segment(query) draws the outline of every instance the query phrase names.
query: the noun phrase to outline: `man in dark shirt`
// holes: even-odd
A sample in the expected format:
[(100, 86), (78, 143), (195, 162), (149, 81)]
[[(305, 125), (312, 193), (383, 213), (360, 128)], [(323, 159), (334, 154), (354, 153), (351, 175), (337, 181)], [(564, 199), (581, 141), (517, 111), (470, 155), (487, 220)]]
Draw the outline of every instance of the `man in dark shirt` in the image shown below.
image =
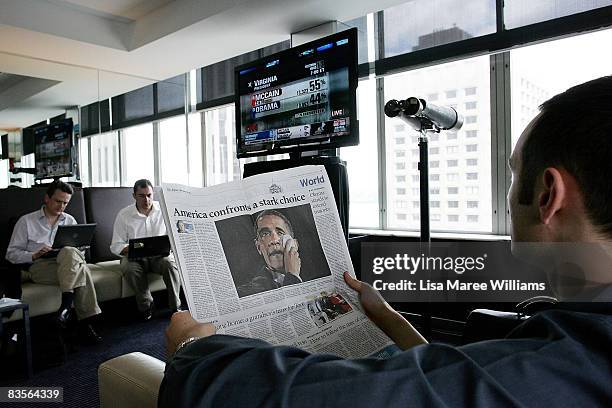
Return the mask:
[[(609, 303), (593, 303), (584, 311), (570, 310), (569, 306), (536, 314), (503, 339), (475, 343), (460, 347), (424, 343), (414, 328), (393, 310), (372, 287), (345, 274), (347, 284), (359, 292), (362, 305), (369, 317), (405, 351), (385, 360), (371, 359), (349, 360), (327, 354), (312, 354), (293, 347), (273, 346), (261, 340), (215, 335), (214, 325), (196, 323), (187, 313), (175, 314), (166, 333), (170, 358), (160, 392), (159, 406), (342, 406), (392, 407), (396, 406), (455, 407), (545, 406), (558, 407), (612, 406), (612, 362), (609, 351), (612, 344), (612, 318)], [(508, 198), (512, 222), (513, 253), (528, 261), (539, 262), (532, 246), (519, 243), (562, 243), (579, 248), (586, 242), (593, 257), (578, 256), (571, 260), (571, 275), (562, 273), (568, 262), (560, 261), (551, 277), (552, 288), (562, 300), (580, 293), (606, 293), (612, 283), (612, 191), (609, 186), (612, 174), (612, 77), (604, 77), (572, 88), (544, 103), (540, 112), (521, 135), (510, 160), (513, 179)], [(567, 275), (572, 279), (571, 286), (563, 281)], [(574, 283), (580, 275), (580, 286)]]

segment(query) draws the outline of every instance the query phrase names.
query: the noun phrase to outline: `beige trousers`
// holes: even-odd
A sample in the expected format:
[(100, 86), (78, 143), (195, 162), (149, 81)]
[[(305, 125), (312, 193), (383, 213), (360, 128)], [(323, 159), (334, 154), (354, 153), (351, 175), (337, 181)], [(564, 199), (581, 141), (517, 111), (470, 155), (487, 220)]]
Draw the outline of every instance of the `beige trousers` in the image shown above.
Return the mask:
[(91, 274), (83, 254), (78, 249), (71, 247), (64, 247), (59, 253), (56, 258), (38, 259), (32, 264), (29, 270), (32, 281), (39, 284), (58, 285), (62, 292), (74, 292), (74, 305), (77, 317), (80, 320), (101, 313), (97, 300), (96, 294)]

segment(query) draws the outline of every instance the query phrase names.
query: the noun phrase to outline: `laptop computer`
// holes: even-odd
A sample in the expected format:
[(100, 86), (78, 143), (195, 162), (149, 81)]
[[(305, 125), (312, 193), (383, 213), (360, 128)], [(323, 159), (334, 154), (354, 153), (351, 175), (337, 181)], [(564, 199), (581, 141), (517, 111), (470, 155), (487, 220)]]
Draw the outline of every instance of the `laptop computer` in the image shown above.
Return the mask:
[(149, 257), (167, 257), (170, 253), (170, 243), (167, 235), (159, 236), (133, 239), (130, 239), (128, 245), (128, 260), (136, 260)]
[(67, 246), (82, 249), (89, 248), (91, 242), (96, 228), (97, 223), (92, 223), (89, 224), (60, 225), (57, 230), (51, 250), (42, 256), (42, 258), (49, 258), (56, 257), (61, 249)]

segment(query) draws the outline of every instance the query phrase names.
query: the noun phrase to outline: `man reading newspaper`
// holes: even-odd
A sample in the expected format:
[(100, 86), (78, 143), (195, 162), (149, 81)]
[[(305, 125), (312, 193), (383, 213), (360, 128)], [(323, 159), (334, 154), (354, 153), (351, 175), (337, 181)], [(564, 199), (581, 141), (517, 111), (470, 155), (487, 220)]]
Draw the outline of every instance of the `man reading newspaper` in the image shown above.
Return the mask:
[[(175, 314), (166, 333), (170, 358), (160, 390), (159, 407), (206, 406), (286, 406), (441, 407), (610, 406), (612, 399), (610, 355), (612, 324), (608, 302), (597, 309), (570, 310), (570, 306), (538, 313), (519, 326), (505, 339), (480, 342), (456, 348), (442, 344), (417, 345), (424, 342), (415, 330), (381, 299), (374, 289), (344, 273), (345, 282), (360, 295), (361, 305), (371, 319), (406, 351), (388, 359), (346, 359), (331, 353), (311, 353), (297, 347), (272, 345), (259, 339), (215, 334), (217, 326), (194, 321), (187, 313)], [(513, 179), (509, 194), (513, 247), (515, 242), (538, 243), (591, 243), (603, 249), (597, 259), (575, 259), (572, 267), (582, 273), (583, 289), (609, 296), (612, 283), (609, 267), (611, 259), (612, 215), (610, 180), (612, 176), (612, 77), (604, 77), (572, 88), (544, 103), (540, 112), (522, 134), (510, 159)], [(600, 274), (602, 265), (608, 265), (608, 274)]]

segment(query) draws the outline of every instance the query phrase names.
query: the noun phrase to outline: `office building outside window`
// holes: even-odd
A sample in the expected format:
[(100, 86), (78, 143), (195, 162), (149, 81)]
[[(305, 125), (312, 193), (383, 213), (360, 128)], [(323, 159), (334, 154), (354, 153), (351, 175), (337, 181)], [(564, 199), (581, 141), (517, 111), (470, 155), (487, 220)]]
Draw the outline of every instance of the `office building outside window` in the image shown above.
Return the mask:
[[(430, 141), (437, 150), (429, 162), (430, 173), (434, 168), (436, 174), (441, 176), (432, 187), (440, 189), (435, 201), (447, 202), (450, 196), (456, 199), (458, 209), (460, 201), (465, 201), (469, 192), (463, 188), (467, 186), (466, 169), (481, 176), (469, 181), (479, 187), (477, 198), (481, 204), (477, 210), (480, 222), (476, 223), (468, 223), (466, 217), (458, 218), (454, 221), (449, 221), (445, 216), (431, 223), (432, 231), (461, 231), (488, 232), (492, 231), (491, 158), (490, 93), (489, 56), (484, 56), (414, 70), (385, 77), (385, 99), (401, 99), (408, 95), (423, 97), (434, 93), (438, 95), (437, 104), (443, 106), (456, 104), (458, 112), (466, 117), (464, 109), (466, 102), (476, 102), (478, 109), (471, 110), (469, 116), (476, 118), (470, 123), (465, 123), (462, 129), (457, 132), (444, 131), (439, 134), (433, 133), (428, 136)], [(400, 162), (406, 166), (402, 170), (408, 175), (410, 180), (418, 186), (418, 171), (409, 163), (418, 162), (418, 156), (408, 155), (404, 158), (395, 158), (395, 150), (418, 149), (418, 133), (406, 126), (401, 133), (397, 132), (397, 119), (385, 118), (387, 174), (392, 178), (400, 171), (397, 166)], [(395, 190), (387, 188), (388, 216), (388, 228), (418, 230), (420, 223), (415, 223), (409, 214), (405, 222), (397, 222), (394, 215)], [(479, 160), (467, 162), (475, 157), (468, 157), (467, 145), (476, 145)], [(399, 137), (405, 137), (411, 144), (396, 147), (395, 140)]]

